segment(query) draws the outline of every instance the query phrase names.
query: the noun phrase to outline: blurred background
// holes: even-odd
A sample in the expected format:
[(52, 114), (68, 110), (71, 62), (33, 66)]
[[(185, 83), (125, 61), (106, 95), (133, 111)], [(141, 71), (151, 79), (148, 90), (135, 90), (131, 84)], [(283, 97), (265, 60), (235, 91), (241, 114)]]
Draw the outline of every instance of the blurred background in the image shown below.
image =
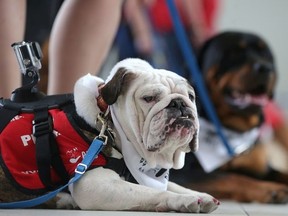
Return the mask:
[[(278, 72), (278, 79), (275, 96), (276, 103), (282, 108), (287, 120), (288, 114), (288, 87), (288, 69), (287, 48), (288, 30), (287, 26), (288, 20), (288, 15), (287, 11), (288, 5), (288, 0), (279, 0), (275, 1), (267, 0), (217, 0), (217, 8), (213, 17), (213, 29), (214, 33), (229, 30), (240, 30), (249, 31), (257, 34), (263, 38), (268, 44), (272, 50), (274, 55)], [(48, 61), (47, 57), (48, 53), (49, 34), (55, 17), (60, 6), (63, 0), (27, 0), (28, 5), (27, 18), (27, 27), (25, 39), (31, 41), (37, 41), (41, 44), (44, 54), (44, 58), (42, 62), (43, 68), (41, 72), (41, 77), (40, 88), (45, 89), (47, 85)], [(161, 64), (161, 57), (158, 56), (158, 47), (161, 42), (154, 40), (153, 42), (154, 48), (149, 47), (147, 39), (142, 37), (140, 44), (134, 41), (126, 40), (126, 44), (122, 48), (126, 52), (127, 44), (132, 43), (138, 45), (143, 52), (143, 57), (152, 57), (150, 51), (150, 56), (145, 56), (145, 51), (153, 49), (153, 58), (157, 59)], [(104, 78), (107, 76), (107, 73), (119, 58), (119, 47), (117, 47), (117, 38), (114, 44), (101, 71), (98, 75)], [(273, 163), (278, 167), (287, 170), (288, 161), (286, 157), (283, 153), (283, 148), (274, 147), (272, 144), (268, 148), (272, 147), (270, 152)], [(125, 11), (123, 10), (124, 17), (128, 20), (129, 25), (136, 24), (134, 18), (137, 14), (134, 9)], [(148, 4), (154, 0), (142, 0)], [(202, 0), (208, 3), (215, 0)], [(161, 9), (156, 13), (163, 15)], [(104, 23), (107, 17), (102, 18)]]
[[(288, 80), (288, 71), (287, 48), (288, 30), (287, 26), (288, 18), (287, 10), (288, 6), (288, 0), (279, 0), (275, 1), (267, 0), (218, 0), (218, 4), (216, 14), (214, 19), (215, 31), (217, 32), (225, 30), (241, 30), (250, 31), (260, 35), (268, 42), (274, 54), (279, 75), (275, 96), (278, 103), (284, 110), (288, 117), (288, 99), (287, 101), (288, 90), (287, 86)], [(64, 0), (28, 0), (27, 24), (26, 37), (27, 40), (33, 40), (37, 41), (43, 45), (49, 37), (49, 34), (58, 9), (63, 1)]]

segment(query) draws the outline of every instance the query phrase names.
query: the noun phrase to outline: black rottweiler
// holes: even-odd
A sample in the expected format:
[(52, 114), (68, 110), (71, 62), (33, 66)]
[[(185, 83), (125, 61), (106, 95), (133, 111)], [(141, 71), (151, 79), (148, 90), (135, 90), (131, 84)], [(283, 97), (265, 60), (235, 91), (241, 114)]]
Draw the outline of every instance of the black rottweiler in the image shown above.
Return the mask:
[(272, 52), (265, 41), (256, 34), (241, 32), (232, 31), (221, 33), (208, 40), (201, 49), (198, 57), (200, 69), (212, 102), (223, 127), (223, 131), (231, 147), (237, 153), (232, 158), (228, 155), (217, 134), (215, 128), (206, 115), (203, 105), (199, 104), (198, 109), (200, 117), (200, 147), (198, 153), (186, 155), (185, 167), (181, 170), (173, 171), (170, 176), (171, 180), (193, 189), (209, 193), (220, 199), (232, 199), (243, 202), (250, 202), (255, 201), (263, 203), (284, 203), (288, 201), (288, 175), (273, 170), (269, 167), (263, 146), (259, 141), (260, 128), (263, 123), (263, 106), (272, 99), (276, 82), (276, 68)]

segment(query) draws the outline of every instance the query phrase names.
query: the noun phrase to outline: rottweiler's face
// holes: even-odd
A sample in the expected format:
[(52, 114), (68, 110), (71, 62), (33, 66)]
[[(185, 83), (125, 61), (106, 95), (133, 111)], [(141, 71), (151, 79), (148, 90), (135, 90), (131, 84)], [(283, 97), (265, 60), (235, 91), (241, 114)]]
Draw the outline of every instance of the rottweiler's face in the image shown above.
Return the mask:
[(202, 67), (206, 84), (212, 100), (215, 106), (219, 116), (222, 121), (227, 126), (235, 127), (235, 122), (229, 120), (226, 118), (237, 117), (251, 121), (250, 117), (256, 119), (247, 127), (252, 127), (259, 123), (259, 117), (262, 111), (263, 106), (273, 97), (274, 88), (276, 81), (276, 73), (272, 54), (265, 42), (257, 36), (249, 34), (237, 33), (225, 33), (212, 40), (206, 48), (206, 53), (205, 58), (202, 57)]

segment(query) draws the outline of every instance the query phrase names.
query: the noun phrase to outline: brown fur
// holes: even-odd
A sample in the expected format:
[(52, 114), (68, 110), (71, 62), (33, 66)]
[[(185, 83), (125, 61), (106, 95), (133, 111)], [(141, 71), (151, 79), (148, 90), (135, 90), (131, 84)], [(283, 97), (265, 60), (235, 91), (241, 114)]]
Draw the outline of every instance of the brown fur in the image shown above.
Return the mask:
[[(0, 165), (0, 203), (3, 202), (13, 202), (27, 200), (32, 199), (36, 197), (35, 195), (28, 195), (21, 192), (16, 189), (6, 177)], [(57, 198), (55, 197), (47, 202), (36, 207), (35, 208), (55, 209), (56, 207)]]
[(116, 73), (114, 77), (101, 89), (101, 94), (105, 102), (109, 105), (113, 104), (117, 99), (120, 94), (125, 94), (126, 90), (127, 89), (130, 82), (134, 79), (136, 75), (133, 73), (127, 73), (126, 69), (124, 68), (120, 68)]
[(286, 185), (273, 182), (269, 181), (258, 181), (251, 177), (250, 177), (235, 173), (230, 174), (226, 174), (220, 175), (202, 183), (196, 183), (198, 184), (191, 183), (185, 186), (192, 188), (196, 188), (202, 191), (208, 192), (212, 194), (217, 198), (235, 200), (241, 202), (247, 202), (256, 201), (262, 203), (288, 203), (288, 198), (287, 196), (288, 190)]

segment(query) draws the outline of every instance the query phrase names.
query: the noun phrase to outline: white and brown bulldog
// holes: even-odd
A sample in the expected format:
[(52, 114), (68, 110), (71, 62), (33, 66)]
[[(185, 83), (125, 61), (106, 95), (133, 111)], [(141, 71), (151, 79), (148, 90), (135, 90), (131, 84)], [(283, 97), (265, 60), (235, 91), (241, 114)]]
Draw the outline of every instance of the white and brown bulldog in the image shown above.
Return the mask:
[[(106, 82), (99, 78), (91, 75), (87, 75), (79, 79), (75, 85), (74, 94), (77, 113), (89, 124), (95, 128), (96, 116), (101, 112), (99, 106), (103, 105), (103, 101), (107, 104), (111, 115), (111, 128), (115, 134), (115, 143), (114, 150), (117, 149), (122, 154), (127, 167), (138, 184), (132, 183), (124, 180), (116, 172), (111, 169), (100, 167), (87, 171), (79, 181), (70, 187), (71, 197), (80, 209), (111, 210), (169, 211), (190, 212), (210, 212), (218, 208), (219, 201), (207, 194), (194, 191), (187, 189), (168, 181), (170, 168), (180, 169), (184, 165), (185, 153), (198, 150), (198, 137), (199, 125), (195, 101), (195, 94), (193, 88), (188, 84), (187, 80), (170, 71), (154, 68), (145, 61), (138, 59), (126, 59), (116, 64)], [(64, 205), (66, 199), (60, 199), (58, 206)], [(101, 105), (99, 105), (99, 95), (102, 99)]]

